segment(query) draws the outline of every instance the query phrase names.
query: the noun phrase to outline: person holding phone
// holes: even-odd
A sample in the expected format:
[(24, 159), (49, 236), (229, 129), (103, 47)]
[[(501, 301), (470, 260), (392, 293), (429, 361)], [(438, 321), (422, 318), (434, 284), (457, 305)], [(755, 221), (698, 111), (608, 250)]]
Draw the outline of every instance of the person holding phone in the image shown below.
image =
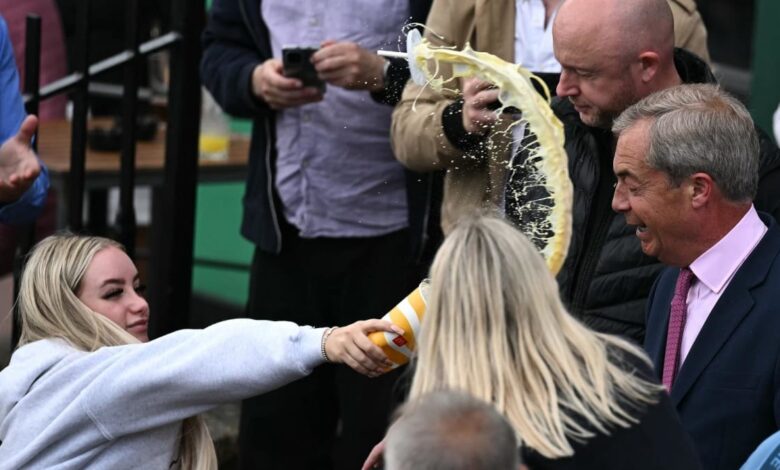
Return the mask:
[[(425, 231), (438, 225), (431, 196), (435, 174), (411, 178), (395, 159), (389, 141), (390, 116), (409, 75), (405, 61), (390, 62), (376, 54), (377, 49), (398, 50), (406, 22), (424, 22), (430, 1), (348, 0), (337, 2), (262, 0), (214, 0), (205, 32), (201, 77), (218, 103), (231, 115), (254, 119), (242, 234), (256, 245), (251, 271), (248, 315), (258, 319), (289, 320), (301, 323), (336, 324), (384, 315), (420, 281), (411, 260), (437, 235)], [(317, 370), (306, 379), (258, 398), (244, 401), (241, 420), (239, 462), (240, 468), (295, 469), (358, 468), (367, 452), (383, 434), (392, 405), (391, 395), (398, 372), (371, 380), (348, 371)]]

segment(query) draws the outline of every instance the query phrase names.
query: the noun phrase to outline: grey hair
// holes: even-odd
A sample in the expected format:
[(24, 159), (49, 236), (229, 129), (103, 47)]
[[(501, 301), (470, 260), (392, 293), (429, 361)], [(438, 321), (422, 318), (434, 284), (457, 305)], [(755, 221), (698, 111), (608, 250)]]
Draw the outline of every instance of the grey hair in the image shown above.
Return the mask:
[(520, 465), (517, 441), (513, 428), (491, 405), (463, 393), (448, 391), (441, 391), (427, 394), (406, 404), (401, 410), (401, 416), (390, 428), (387, 434), (384, 456), (386, 470), (412, 470), (416, 469), (443, 470), (516, 470)]
[(754, 123), (747, 109), (736, 99), (714, 85), (706, 84), (690, 84), (673, 87), (651, 94), (625, 110), (615, 121), (612, 129), (617, 135), (641, 121), (650, 120), (650, 141), (646, 161), (650, 166), (667, 174), (672, 184), (678, 186), (687, 177), (700, 171), (711, 176), (728, 201), (739, 203), (749, 202), (754, 198), (758, 185), (759, 143)]

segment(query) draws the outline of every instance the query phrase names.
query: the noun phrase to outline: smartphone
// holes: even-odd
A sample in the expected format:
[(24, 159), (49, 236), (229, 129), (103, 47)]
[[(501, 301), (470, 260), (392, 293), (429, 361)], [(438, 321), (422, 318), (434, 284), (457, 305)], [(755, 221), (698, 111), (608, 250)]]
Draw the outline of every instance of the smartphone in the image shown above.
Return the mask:
[(312, 47), (284, 46), (282, 50), (283, 74), (288, 77), (296, 78), (302, 81), (304, 86), (318, 88), (321, 92), (325, 93), (325, 82), (319, 78), (315, 69), (314, 65), (311, 61), (311, 57), (319, 48)]

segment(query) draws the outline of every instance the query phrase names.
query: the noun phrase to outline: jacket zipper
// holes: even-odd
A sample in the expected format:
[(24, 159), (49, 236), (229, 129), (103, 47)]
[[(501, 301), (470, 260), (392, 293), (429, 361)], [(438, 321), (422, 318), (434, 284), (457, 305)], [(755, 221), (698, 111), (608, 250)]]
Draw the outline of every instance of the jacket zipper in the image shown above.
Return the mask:
[(274, 229), (277, 239), (276, 250), (276, 254), (280, 254), (282, 247), (282, 238), (279, 224), (273, 200), (273, 175), (271, 171), (271, 150), (272, 141), (270, 131), (269, 117), (263, 119), (264, 128), (266, 133), (266, 145), (265, 160), (267, 175), (267, 188), (270, 211), (272, 216)]
[[(275, 253), (280, 254), (282, 247), (282, 240), (280, 227), (273, 200), (273, 175), (271, 169), (272, 136), (270, 130), (269, 118), (266, 117), (262, 119), (266, 137), (265, 162), (267, 177), (266, 186), (268, 197), (269, 208), (273, 221), (273, 225), (276, 236), (276, 248)], [(239, 0), (239, 8), (241, 16), (258, 50), (262, 49), (260, 42), (249, 20), (244, 0)], [(261, 2), (258, 2), (259, 9)]]

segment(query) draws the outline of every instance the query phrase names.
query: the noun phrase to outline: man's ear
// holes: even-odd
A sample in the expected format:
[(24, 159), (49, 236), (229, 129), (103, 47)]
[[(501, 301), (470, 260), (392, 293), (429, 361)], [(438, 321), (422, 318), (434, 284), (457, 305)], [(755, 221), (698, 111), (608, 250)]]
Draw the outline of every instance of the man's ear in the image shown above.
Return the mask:
[(714, 190), (714, 182), (711, 176), (705, 173), (695, 173), (689, 177), (689, 195), (690, 193), (692, 207), (696, 209), (704, 207), (711, 198)]
[(660, 59), (658, 53), (651, 51), (645, 51), (639, 55), (640, 71), (640, 77), (643, 83), (648, 84), (654, 79), (658, 72), (660, 63)]

